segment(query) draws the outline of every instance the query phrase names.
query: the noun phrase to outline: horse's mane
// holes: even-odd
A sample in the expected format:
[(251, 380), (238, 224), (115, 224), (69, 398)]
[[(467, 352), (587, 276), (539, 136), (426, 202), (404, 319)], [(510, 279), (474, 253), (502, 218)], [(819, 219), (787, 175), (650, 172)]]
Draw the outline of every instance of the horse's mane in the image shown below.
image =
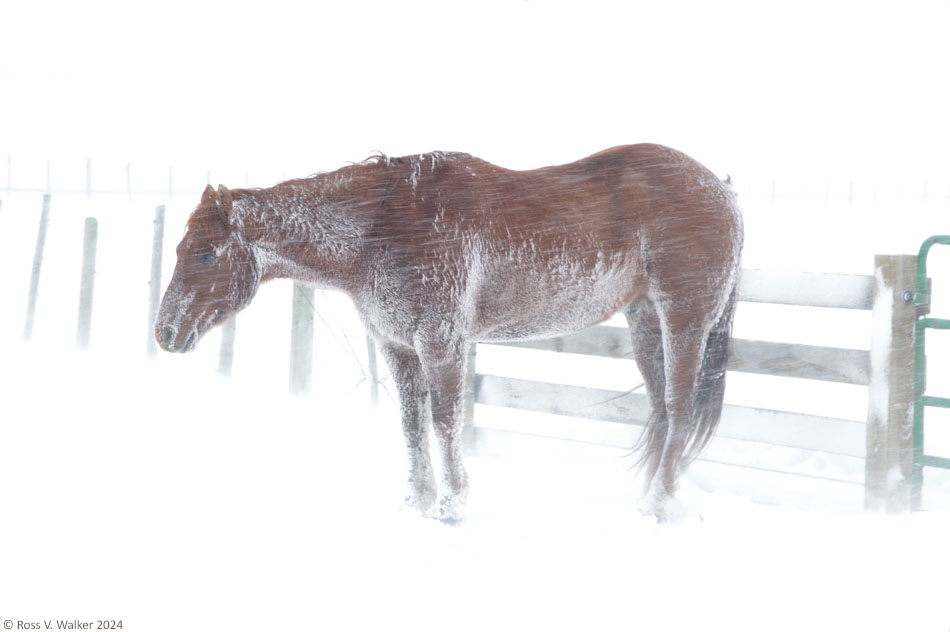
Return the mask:
[(376, 165), (390, 166), (391, 162), (391, 159), (381, 151), (377, 150), (368, 157), (361, 161), (354, 163), (349, 163), (354, 166), (365, 165), (371, 166)]
[[(413, 166), (419, 163), (423, 156), (431, 158), (435, 161), (439, 161), (458, 156), (470, 157), (466, 154), (460, 154), (452, 152), (432, 152), (428, 154), (417, 154), (399, 157), (392, 157), (378, 150), (363, 160), (356, 162), (347, 162), (344, 167), (329, 171), (319, 171), (302, 178), (294, 178), (276, 184), (271, 187), (249, 187), (230, 189), (235, 200), (243, 198), (249, 193), (259, 192), (281, 186), (305, 186), (312, 184), (314, 180), (325, 177), (343, 169), (355, 167), (378, 167), (384, 169), (392, 169), (409, 166)], [(199, 213), (201, 204), (192, 217), (196, 225), (215, 218), (215, 213)], [(189, 228), (193, 225), (190, 219)]]
[(459, 152), (434, 151), (423, 154), (415, 154), (399, 157), (391, 157), (378, 151), (359, 163), (349, 163), (354, 166), (367, 165), (378, 165), (386, 167), (394, 167), (402, 165), (412, 165), (417, 164), (424, 159), (439, 162), (452, 159), (472, 159), (471, 155)]

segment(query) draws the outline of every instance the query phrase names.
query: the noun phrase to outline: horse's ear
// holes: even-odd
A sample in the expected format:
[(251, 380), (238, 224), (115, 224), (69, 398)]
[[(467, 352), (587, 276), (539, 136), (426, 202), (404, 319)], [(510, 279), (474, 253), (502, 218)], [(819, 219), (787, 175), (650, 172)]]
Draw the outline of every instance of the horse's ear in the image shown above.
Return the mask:
[(219, 207), (226, 219), (226, 223), (230, 224), (230, 217), (233, 206), (233, 203), (231, 191), (223, 185), (219, 185), (217, 192), (219, 197), (220, 202)]
[(225, 229), (230, 228), (230, 214), (232, 207), (232, 199), (231, 192), (222, 186), (216, 191), (209, 183), (206, 187), (202, 195), (200, 206), (207, 209), (208, 213), (207, 217), (219, 219)]
[(201, 196), (201, 204), (204, 205), (210, 202), (217, 202), (217, 198), (216, 193), (213, 187), (209, 183)]

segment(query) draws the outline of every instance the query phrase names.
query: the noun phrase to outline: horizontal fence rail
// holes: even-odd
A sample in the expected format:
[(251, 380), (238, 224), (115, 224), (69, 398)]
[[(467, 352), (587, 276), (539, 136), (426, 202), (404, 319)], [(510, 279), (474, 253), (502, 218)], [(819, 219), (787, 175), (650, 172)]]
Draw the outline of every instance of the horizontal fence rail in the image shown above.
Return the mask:
[[(733, 371), (852, 384), (867, 386), (869, 382), (869, 351), (739, 339), (733, 339), (734, 350), (728, 368)], [(547, 351), (579, 354), (620, 359), (634, 359), (629, 330), (623, 327), (601, 326), (559, 338), (505, 343), (506, 346)]]
[[(645, 395), (584, 387), (540, 382), (488, 375), (476, 375), (475, 399), (477, 403), (641, 426), (647, 422), (649, 410)], [(727, 437), (849, 456), (865, 457), (865, 423), (802, 414), (726, 405), (717, 435)]]
[(751, 269), (743, 271), (739, 287), (739, 301), (815, 307), (871, 310), (874, 284), (873, 277), (860, 275), (771, 271)]

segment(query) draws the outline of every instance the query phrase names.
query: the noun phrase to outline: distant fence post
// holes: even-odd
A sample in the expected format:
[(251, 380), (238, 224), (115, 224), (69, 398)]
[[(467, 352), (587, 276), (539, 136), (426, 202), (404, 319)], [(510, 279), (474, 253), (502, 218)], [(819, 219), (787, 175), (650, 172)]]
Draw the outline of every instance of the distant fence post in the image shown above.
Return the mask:
[(149, 301), (147, 343), (147, 354), (154, 357), (157, 349), (154, 329), (154, 325), (159, 307), (160, 295), (164, 227), (165, 205), (156, 206), (154, 223), (150, 281), (149, 282)]
[(297, 395), (308, 395), (312, 389), (312, 364), (314, 320), (313, 306), (314, 288), (298, 283), (294, 283), (293, 290), (290, 366), (290, 393)]
[(44, 248), (50, 210), (50, 194), (44, 194), (42, 209), (36, 243), (28, 299), (26, 321), (24, 333), (24, 339), (28, 341), (32, 338), (33, 327)]
[(236, 317), (232, 317), (222, 325), (221, 343), (220, 344), (218, 374), (224, 376), (230, 376), (232, 373), (234, 350), (234, 343), (236, 335)]
[(914, 394), (914, 326), (916, 318), (916, 305), (905, 299), (905, 292), (912, 292), (915, 285), (916, 255), (887, 256), (878, 254), (875, 258), (874, 293), (872, 313), (872, 342), (870, 354), (870, 373), (865, 484), (865, 506), (867, 510), (899, 513), (911, 510), (912, 433)]
[(89, 345), (91, 330), (95, 275), (98, 227), (97, 219), (91, 217), (87, 217), (84, 224), (84, 232), (82, 266), (79, 305), (77, 333), (77, 346), (81, 349), (87, 349)]
[(367, 334), (366, 338), (368, 362), (368, 369), (370, 385), (370, 401), (372, 406), (377, 406), (379, 399), (379, 384), (378, 373), (377, 354), (375, 340)]

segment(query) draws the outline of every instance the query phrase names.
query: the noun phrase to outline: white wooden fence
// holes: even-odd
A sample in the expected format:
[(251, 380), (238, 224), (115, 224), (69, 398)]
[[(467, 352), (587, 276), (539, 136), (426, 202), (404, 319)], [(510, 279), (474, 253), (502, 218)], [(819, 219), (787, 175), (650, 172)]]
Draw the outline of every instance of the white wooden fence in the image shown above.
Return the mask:
[[(908, 361), (916, 308), (905, 301), (904, 292), (913, 287), (916, 256), (877, 256), (873, 276), (775, 272), (744, 269), (740, 287), (740, 301), (872, 311), (874, 333), (868, 350), (860, 350), (736, 339), (728, 370), (733, 371), (868, 386), (868, 421), (864, 422), (726, 404), (716, 436), (865, 459), (865, 504), (869, 509), (908, 510), (910, 495), (906, 481), (910, 473), (911, 443), (910, 426), (913, 397), (913, 363)], [(474, 418), (474, 403), (641, 426), (648, 420), (648, 407), (645, 394), (557, 384), (484, 374), (471, 370), (468, 408), (477, 443), (486, 439)], [(504, 345), (546, 351), (633, 360), (631, 337), (625, 327), (598, 326), (570, 336)], [(476, 365), (474, 353), (469, 366)]]

